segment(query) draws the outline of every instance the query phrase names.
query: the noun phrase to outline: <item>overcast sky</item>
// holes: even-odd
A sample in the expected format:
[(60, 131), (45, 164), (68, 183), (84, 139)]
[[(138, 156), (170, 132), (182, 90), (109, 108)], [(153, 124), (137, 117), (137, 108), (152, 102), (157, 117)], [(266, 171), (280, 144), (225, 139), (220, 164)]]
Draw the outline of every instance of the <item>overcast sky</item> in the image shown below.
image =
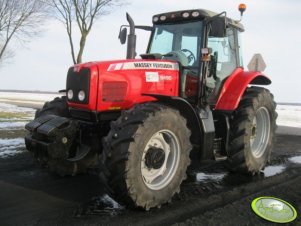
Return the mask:
[[(268, 87), (274, 94), (276, 101), (301, 103), (301, 5), (301, 1), (295, 0), (245, 0), (244, 2), (248, 7), (242, 22), (246, 30), (243, 35), (244, 62), (246, 67), (254, 53), (261, 53), (267, 65), (265, 74), (271, 77), (273, 84)], [(31, 41), (26, 47), (14, 44), (16, 55), (12, 62), (0, 68), (0, 89), (10, 89), (56, 91), (65, 88), (66, 74), (68, 69), (72, 64), (68, 40), (63, 25), (56, 21), (48, 21), (44, 26), (44, 31), (41, 36)], [(117, 37), (120, 25), (126, 23), (125, 13), (129, 12), (137, 25), (151, 25), (152, 15), (159, 13), (171, 11), (198, 8), (208, 9), (217, 12), (227, 11), (229, 17), (239, 19), (239, 13), (236, 7), (243, 1), (233, 0), (184, 0), (128, 0), (131, 4), (125, 7), (115, 9), (111, 14), (103, 17), (95, 24), (89, 36), (83, 59), (84, 61), (109, 60), (125, 58), (126, 50), (125, 46), (121, 46)], [(145, 52), (149, 36), (148, 32), (138, 31), (137, 52), (141, 53)]]

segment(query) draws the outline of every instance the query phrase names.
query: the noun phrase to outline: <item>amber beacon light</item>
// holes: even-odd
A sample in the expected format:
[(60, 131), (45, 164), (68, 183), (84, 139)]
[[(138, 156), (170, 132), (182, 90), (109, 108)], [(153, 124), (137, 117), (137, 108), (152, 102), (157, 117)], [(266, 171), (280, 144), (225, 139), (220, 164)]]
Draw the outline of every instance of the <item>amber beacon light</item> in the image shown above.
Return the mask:
[(246, 5), (244, 4), (240, 4), (238, 8), (241, 14), (242, 17), (243, 15), (243, 14), (246, 10)]

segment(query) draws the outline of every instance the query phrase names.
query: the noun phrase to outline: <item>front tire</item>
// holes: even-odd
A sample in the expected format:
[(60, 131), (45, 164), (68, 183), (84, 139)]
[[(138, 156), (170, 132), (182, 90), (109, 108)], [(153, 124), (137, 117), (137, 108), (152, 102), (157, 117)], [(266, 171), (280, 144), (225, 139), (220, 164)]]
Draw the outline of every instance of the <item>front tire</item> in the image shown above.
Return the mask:
[(256, 87), (251, 87), (246, 90), (237, 110), (232, 114), (231, 124), (230, 143), (228, 160), (230, 168), (233, 171), (255, 174), (263, 170), (267, 162), (269, 161), (275, 137), (276, 123), (277, 114), (275, 110), (276, 108), (276, 104), (273, 99), (273, 95), (267, 89)]
[(103, 141), (104, 147), (104, 152), (109, 153), (106, 162), (106, 166), (110, 173), (109, 180), (109, 184), (113, 191), (117, 200), (132, 207), (141, 207), (147, 210), (153, 207), (159, 207), (170, 200), (175, 193), (179, 192), (181, 183), (186, 177), (186, 170), (190, 162), (189, 155), (192, 146), (190, 142), (190, 138), (191, 132), (187, 127), (185, 118), (176, 110), (160, 104), (154, 103), (146, 103), (148, 104), (139, 105), (130, 110), (123, 112), (122, 116), (115, 122), (111, 126), (111, 130), (108, 135)]
[(67, 99), (66, 96), (61, 96), (63, 97), (57, 97), (51, 101), (47, 101), (43, 106), (42, 108), (37, 110), (35, 114), (35, 118), (37, 118), (44, 115), (49, 115), (51, 114), (63, 117), (69, 118), (70, 116), (69, 108), (67, 103)]

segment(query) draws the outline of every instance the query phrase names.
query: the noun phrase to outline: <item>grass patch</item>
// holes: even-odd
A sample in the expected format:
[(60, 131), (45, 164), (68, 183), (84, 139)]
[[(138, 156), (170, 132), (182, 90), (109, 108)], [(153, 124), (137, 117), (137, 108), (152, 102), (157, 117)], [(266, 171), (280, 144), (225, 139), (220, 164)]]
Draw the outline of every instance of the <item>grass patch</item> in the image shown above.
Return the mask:
[(24, 129), (19, 129), (21, 130), (3, 130), (1, 131), (0, 129), (0, 139), (12, 139), (21, 137), (25, 137), (26, 134), (28, 134), (28, 131)]
[(7, 122), (7, 119), (13, 119), (17, 120), (15, 119), (29, 118), (33, 118), (33, 115), (29, 113), (17, 112), (0, 112), (0, 122), (2, 118), (3, 119), (6, 119)]

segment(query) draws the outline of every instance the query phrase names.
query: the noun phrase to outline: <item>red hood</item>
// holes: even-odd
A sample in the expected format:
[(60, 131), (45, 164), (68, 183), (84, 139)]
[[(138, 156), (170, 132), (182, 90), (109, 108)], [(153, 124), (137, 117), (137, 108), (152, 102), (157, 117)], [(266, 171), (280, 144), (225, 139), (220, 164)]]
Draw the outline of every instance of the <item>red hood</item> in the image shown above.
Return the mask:
[(89, 68), (91, 72), (89, 103), (85, 105), (81, 104), (69, 102), (70, 107), (79, 108), (88, 110), (105, 111), (112, 110), (129, 109), (135, 104), (154, 100), (155, 99), (144, 95), (145, 94), (154, 94), (170, 96), (178, 96), (179, 86), (179, 66), (177, 62), (162, 60), (137, 60), (132, 59), (128, 60), (116, 60), (112, 61), (90, 62), (73, 66), (73, 70), (79, 72), (84, 68)]

